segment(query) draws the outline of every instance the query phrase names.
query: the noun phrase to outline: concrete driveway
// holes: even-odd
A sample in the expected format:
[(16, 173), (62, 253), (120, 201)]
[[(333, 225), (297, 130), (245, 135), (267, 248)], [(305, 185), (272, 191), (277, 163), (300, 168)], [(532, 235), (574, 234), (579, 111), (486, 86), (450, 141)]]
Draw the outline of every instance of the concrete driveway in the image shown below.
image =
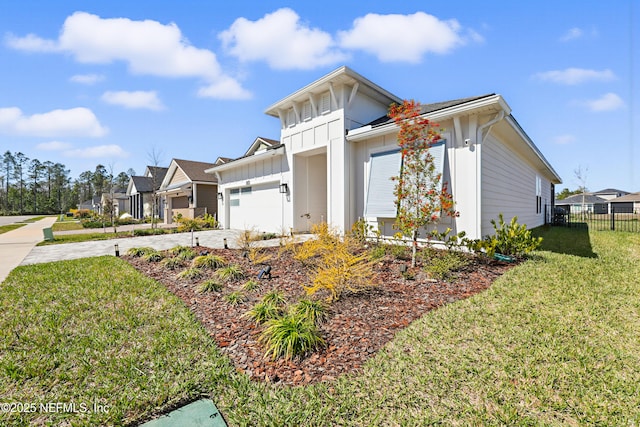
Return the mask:
[[(0, 282), (2, 282), (13, 269), (20, 264), (27, 255), (32, 251), (36, 244), (44, 239), (42, 229), (49, 227), (56, 221), (56, 217), (47, 217), (39, 221), (25, 225), (19, 228), (0, 235)], [(8, 217), (11, 218), (22, 218), (20, 217)], [(16, 222), (15, 220), (10, 223)]]

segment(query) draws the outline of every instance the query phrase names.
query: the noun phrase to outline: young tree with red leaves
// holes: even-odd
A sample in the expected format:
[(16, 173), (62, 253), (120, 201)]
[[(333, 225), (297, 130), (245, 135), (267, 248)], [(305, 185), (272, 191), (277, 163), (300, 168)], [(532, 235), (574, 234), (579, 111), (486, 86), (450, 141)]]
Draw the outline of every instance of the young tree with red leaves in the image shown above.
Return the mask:
[(391, 178), (396, 182), (394, 194), (396, 196), (397, 212), (395, 225), (403, 235), (412, 239), (412, 267), (416, 267), (416, 257), (420, 228), (425, 228), (430, 224), (436, 224), (443, 215), (454, 217), (460, 215), (455, 210), (452, 195), (448, 192), (446, 182), (441, 186), (442, 174), (437, 172), (434, 162), (434, 158), (428, 150), (441, 139), (437, 124), (432, 123), (421, 114), (420, 104), (412, 100), (405, 100), (401, 105), (395, 104), (391, 106), (389, 115), (399, 127), (397, 139), (401, 151), (402, 165), (399, 176)]

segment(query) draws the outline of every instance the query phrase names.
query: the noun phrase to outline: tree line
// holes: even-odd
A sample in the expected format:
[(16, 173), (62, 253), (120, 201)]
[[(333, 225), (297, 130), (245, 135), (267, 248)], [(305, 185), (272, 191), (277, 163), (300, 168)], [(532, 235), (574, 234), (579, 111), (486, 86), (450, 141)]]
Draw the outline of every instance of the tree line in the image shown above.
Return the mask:
[(75, 208), (82, 202), (99, 196), (114, 189), (126, 189), (131, 175), (136, 174), (132, 169), (115, 175), (112, 169), (100, 164), (96, 166), (95, 171), (84, 171), (75, 179), (70, 178), (70, 170), (63, 164), (29, 158), (21, 152), (6, 151), (0, 158), (0, 214), (4, 215), (21, 214), (50, 214), (67, 212), (70, 208)]

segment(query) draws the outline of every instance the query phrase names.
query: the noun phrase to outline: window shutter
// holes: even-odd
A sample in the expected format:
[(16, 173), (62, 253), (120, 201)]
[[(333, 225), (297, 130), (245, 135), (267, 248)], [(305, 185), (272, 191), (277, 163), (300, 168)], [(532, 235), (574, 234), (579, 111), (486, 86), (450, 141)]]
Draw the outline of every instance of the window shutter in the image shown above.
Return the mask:
[(330, 103), (330, 93), (328, 92), (324, 93), (321, 97), (320, 108), (320, 112), (324, 114), (330, 112), (331, 108)]
[(429, 152), (433, 158), (433, 162), (435, 169), (435, 173), (441, 175), (441, 178), (439, 182), (437, 187), (437, 191), (441, 191), (442, 189), (444, 177), (444, 162), (445, 156), (446, 140), (442, 139), (436, 143), (429, 148)]
[(395, 218), (397, 213), (397, 209), (394, 191), (396, 183), (391, 178), (399, 175), (401, 164), (401, 154), (399, 150), (394, 151), (372, 154), (370, 160), (370, 170), (364, 216), (368, 217)]
[(303, 104), (303, 119), (304, 121), (309, 120), (312, 118), (312, 114), (311, 103), (308, 101)]

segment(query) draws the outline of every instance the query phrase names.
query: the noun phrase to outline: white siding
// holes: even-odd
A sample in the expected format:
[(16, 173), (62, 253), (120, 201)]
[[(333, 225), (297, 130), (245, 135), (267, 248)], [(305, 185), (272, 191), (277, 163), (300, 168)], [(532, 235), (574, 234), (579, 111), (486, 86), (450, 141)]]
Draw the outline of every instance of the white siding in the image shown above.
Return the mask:
[(482, 148), (482, 199), (482, 218), (481, 225), (482, 235), (493, 234), (494, 231), (490, 221), (497, 218), (501, 212), (504, 216), (505, 221), (510, 221), (512, 217), (517, 216), (519, 224), (526, 224), (528, 228), (533, 228), (544, 224), (544, 205), (550, 203), (550, 182), (542, 176), (542, 213), (536, 213), (536, 177), (538, 173), (525, 161), (496, 137), (491, 134), (484, 142)]

